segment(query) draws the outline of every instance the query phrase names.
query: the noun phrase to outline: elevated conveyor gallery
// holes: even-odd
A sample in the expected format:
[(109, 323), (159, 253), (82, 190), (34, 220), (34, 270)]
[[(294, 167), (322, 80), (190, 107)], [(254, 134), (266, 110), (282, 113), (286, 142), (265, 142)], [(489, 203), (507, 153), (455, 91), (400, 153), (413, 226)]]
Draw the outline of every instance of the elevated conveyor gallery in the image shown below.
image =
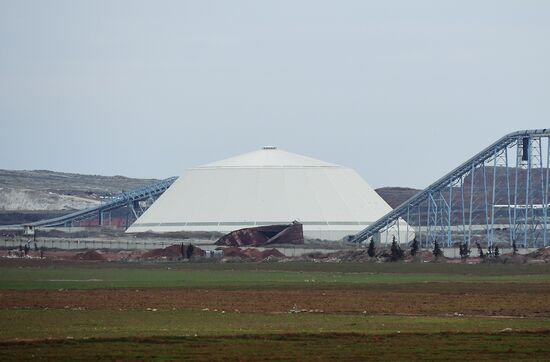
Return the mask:
[(456, 243), (470, 244), (477, 242), (489, 246), (499, 242), (508, 245), (515, 243), (518, 247), (539, 247), (548, 245), (548, 197), (550, 150), (549, 144), (550, 130), (546, 129), (517, 131), (504, 136), (463, 163), (408, 200), (367, 227), (352, 238), (353, 242), (363, 242), (387, 230), (399, 228), (398, 220), (405, 220), (407, 226), (405, 243), (414, 237), (425, 247), (430, 247), (436, 240), (443, 245), (450, 246)]
[(144, 211), (144, 207), (139, 203), (142, 201), (149, 201), (151, 203), (170, 187), (177, 177), (171, 177), (156, 183), (130, 191), (122, 193), (97, 206), (67, 214), (56, 218), (41, 220), (23, 225), (4, 226), (7, 228), (17, 226), (32, 229), (38, 227), (69, 226), (77, 224), (84, 220), (97, 219), (97, 224), (102, 226), (105, 213), (122, 208), (126, 208), (128, 214), (126, 218), (134, 220), (138, 218)]

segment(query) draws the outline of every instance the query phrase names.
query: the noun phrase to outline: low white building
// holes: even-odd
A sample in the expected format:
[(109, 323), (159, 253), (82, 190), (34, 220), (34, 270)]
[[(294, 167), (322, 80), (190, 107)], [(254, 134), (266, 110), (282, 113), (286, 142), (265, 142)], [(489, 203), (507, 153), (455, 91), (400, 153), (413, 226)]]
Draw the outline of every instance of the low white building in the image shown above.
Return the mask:
[(268, 146), (260, 150), (189, 169), (126, 231), (132, 233), (151, 231), (156, 232), (191, 231), (211, 231), (224, 233), (243, 228), (275, 224), (288, 224), (294, 221), (302, 222), (305, 237), (314, 239), (337, 240), (357, 233), (392, 209), (353, 169), (284, 151)]

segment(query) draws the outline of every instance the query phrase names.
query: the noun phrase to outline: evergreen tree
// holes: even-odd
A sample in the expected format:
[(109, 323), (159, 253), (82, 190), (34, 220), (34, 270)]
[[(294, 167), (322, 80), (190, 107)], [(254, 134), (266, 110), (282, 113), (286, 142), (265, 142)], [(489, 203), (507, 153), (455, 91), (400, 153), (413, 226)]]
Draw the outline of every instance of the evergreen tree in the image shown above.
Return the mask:
[(416, 238), (417, 237), (415, 237), (412, 242), (411, 247), (411, 256), (415, 256), (419, 248), (418, 242)]
[(485, 258), (485, 255), (481, 246), (479, 242), (476, 242), (477, 250), (478, 248), (479, 257), (483, 259)]
[(375, 257), (375, 244), (373, 238), (371, 238), (370, 241), (368, 248), (367, 253), (369, 257)]
[(393, 238), (391, 248), (391, 259), (392, 261), (396, 261), (400, 260), (404, 257), (404, 253), (397, 242), (395, 236), (393, 236)]
[(186, 255), (187, 259), (190, 259), (191, 258), (193, 254), (194, 248), (193, 244), (189, 244), (189, 245), (186, 250)]
[(443, 251), (441, 249), (437, 240), (435, 240), (434, 243), (434, 248), (432, 252), (435, 257), (438, 258), (442, 256), (443, 256)]
[(470, 254), (470, 250), (467, 243), (461, 243), (459, 246), (459, 253), (462, 259), (464, 259), (468, 258)]

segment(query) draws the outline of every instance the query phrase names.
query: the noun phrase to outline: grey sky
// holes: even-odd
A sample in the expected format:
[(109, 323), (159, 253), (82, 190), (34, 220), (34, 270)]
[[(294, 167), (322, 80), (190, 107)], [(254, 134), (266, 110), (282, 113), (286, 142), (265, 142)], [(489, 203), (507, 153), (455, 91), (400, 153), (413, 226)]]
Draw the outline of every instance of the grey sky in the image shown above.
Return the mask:
[(0, 169), (51, 169), (60, 171), (162, 178), (179, 174), (187, 168), (273, 144), (287, 150), (355, 168), (372, 186), (425, 186), (504, 134), (518, 129), (550, 127), (550, 1), (364, 1), (44, 1), (0, 0)]

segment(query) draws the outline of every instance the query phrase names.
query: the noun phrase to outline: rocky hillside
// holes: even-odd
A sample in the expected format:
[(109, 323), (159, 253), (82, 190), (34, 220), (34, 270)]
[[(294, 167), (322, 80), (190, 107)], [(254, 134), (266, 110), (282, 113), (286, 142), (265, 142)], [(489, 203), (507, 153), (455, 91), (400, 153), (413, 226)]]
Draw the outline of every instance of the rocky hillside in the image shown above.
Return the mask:
[(379, 188), (375, 190), (393, 209), (398, 206), (417, 193), (422, 190), (412, 188), (398, 187), (382, 187), (384, 188)]
[(45, 170), (23, 171), (0, 170), (0, 211), (32, 211), (43, 210), (47, 211), (60, 210), (71, 210), (87, 208), (100, 202), (104, 198), (117, 194), (123, 191), (134, 189), (158, 181), (154, 179), (136, 179), (120, 176), (104, 176), (54, 172)]
[(60, 194), (49, 191), (43, 191), (37, 190), (0, 187), (0, 211), (14, 211), (25, 210), (29, 211), (48, 210), (71, 210), (82, 209), (94, 206), (100, 202), (99, 200), (92, 198)]

